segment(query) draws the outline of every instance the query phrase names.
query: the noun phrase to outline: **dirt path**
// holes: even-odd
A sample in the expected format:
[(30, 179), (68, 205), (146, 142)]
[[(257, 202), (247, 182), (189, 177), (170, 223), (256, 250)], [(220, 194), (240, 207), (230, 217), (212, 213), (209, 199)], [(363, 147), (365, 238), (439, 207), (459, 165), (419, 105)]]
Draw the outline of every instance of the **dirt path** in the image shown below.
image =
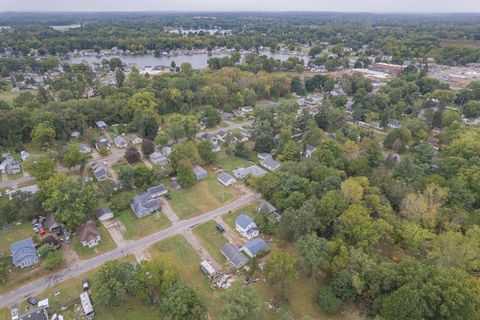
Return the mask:
[(167, 218), (173, 223), (174, 223), (180, 220), (179, 218), (173, 210), (167, 200), (162, 200), (161, 203), (162, 213), (164, 213)]
[(191, 229), (191, 227), (181, 233), (187, 241), (199, 255), (200, 256), (202, 261), (205, 260), (209, 262), (212, 266), (217, 271), (221, 270), (221, 265), (216, 261), (214, 259), (208, 252), (201, 244), (198, 240), (193, 234)]

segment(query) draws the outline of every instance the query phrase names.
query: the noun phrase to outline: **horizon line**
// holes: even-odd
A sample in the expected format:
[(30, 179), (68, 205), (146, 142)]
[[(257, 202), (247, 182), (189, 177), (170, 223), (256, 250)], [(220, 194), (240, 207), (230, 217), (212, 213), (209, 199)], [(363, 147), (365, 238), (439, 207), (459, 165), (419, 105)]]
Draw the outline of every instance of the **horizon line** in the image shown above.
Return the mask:
[(404, 14), (408, 15), (423, 14), (429, 15), (444, 14), (448, 15), (461, 14), (465, 14), (476, 15), (480, 14), (480, 11), (339, 11), (299, 10), (294, 11), (290, 10), (113, 10), (96, 10), (92, 11), (88, 10), (77, 10), (67, 11), (63, 10), (59, 11), (45, 10), (47, 11), (39, 10), (34, 11), (14, 10), (10, 10), (6, 11), (0, 11), (0, 14), (14, 13), (17, 14), (23, 14), (36, 13), (41, 14), (80, 13), (203, 13), (201, 14), (210, 13), (329, 13), (336, 14), (340, 13), (351, 14)]

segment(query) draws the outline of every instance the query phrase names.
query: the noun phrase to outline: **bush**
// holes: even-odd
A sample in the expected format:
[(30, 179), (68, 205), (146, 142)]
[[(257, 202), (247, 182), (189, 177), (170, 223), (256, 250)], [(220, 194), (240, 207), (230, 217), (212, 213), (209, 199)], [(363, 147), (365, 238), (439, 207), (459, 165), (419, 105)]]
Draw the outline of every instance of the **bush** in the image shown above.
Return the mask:
[(55, 251), (50, 253), (45, 257), (44, 261), (45, 267), (49, 270), (53, 270), (58, 269), (64, 266), (64, 261), (62, 253), (59, 251)]
[(336, 297), (340, 298), (343, 301), (352, 300), (356, 298), (357, 294), (355, 289), (352, 285), (350, 275), (345, 271), (340, 271), (335, 277), (331, 283), (331, 288)]
[(332, 290), (330, 286), (323, 286), (325, 287), (321, 287), (317, 293), (316, 299), (321, 309), (325, 312), (329, 314), (333, 314), (337, 312), (342, 303), (340, 299), (336, 297)]

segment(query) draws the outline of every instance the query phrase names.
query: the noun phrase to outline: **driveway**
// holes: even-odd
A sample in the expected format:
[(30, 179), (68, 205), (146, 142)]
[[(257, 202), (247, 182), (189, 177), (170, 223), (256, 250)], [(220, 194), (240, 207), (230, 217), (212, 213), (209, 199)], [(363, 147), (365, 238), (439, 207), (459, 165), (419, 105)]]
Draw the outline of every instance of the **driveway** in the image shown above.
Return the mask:
[(227, 224), (223, 221), (222, 217), (218, 217), (214, 219), (216, 222), (220, 224), (224, 227), (225, 231), (223, 234), (229, 241), (237, 245), (242, 245), (247, 241), (239, 235), (239, 233), (234, 230)]
[(201, 244), (192, 232), (191, 228), (189, 228), (181, 233), (187, 241), (199, 255), (200, 256), (202, 261), (207, 260), (217, 272), (221, 270), (221, 266), (208, 252)]
[(18, 301), (39, 293), (50, 287), (54, 286), (61, 282), (77, 277), (104, 264), (106, 261), (119, 259), (133, 253), (137, 252), (137, 250), (145, 250), (152, 245), (157, 242), (182, 232), (194, 226), (211, 220), (226, 213), (237, 209), (259, 199), (261, 195), (251, 192), (236, 200), (214, 210), (192, 218), (187, 220), (181, 220), (175, 223), (170, 227), (142, 238), (110, 251), (87, 260), (83, 260), (74, 265), (60, 271), (52, 275), (38, 279), (0, 296), (0, 309), (8, 305), (12, 305)]
[(166, 199), (162, 201), (161, 202), (160, 200), (161, 204), (162, 211), (165, 215), (170, 221), (170, 222), (174, 223), (180, 220), (179, 218), (173, 210), (172, 208)]

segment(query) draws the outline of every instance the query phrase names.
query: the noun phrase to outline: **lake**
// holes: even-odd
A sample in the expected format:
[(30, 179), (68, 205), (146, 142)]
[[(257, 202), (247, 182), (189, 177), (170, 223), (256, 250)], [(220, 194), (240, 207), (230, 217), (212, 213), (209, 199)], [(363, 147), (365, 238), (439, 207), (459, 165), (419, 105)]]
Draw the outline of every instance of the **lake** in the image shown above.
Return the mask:
[[(175, 61), (176, 65), (180, 66), (182, 63), (186, 62), (191, 64), (193, 68), (198, 69), (206, 68), (208, 59), (215, 57), (222, 57), (227, 55), (225, 54), (216, 54), (198, 53), (189, 55), (184, 54), (180, 54), (176, 56), (159, 56), (157, 57), (153, 55), (117, 55), (97, 57), (96, 55), (82, 56), (72, 56), (65, 62), (76, 63), (81, 63), (83, 60), (89, 64), (100, 63), (102, 59), (110, 59), (114, 57), (120, 58), (124, 63), (131, 64), (135, 64), (137, 67), (142, 68), (146, 66), (155, 66), (159, 65), (170, 66), (172, 61)], [(288, 59), (291, 55), (283, 53), (272, 53), (269, 51), (263, 51), (259, 53), (263, 55), (284, 61)], [(308, 56), (299, 58), (304, 59), (305, 63), (308, 63)]]

